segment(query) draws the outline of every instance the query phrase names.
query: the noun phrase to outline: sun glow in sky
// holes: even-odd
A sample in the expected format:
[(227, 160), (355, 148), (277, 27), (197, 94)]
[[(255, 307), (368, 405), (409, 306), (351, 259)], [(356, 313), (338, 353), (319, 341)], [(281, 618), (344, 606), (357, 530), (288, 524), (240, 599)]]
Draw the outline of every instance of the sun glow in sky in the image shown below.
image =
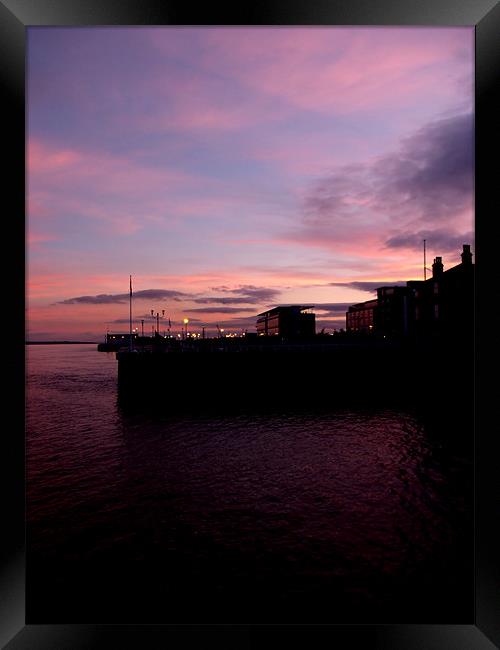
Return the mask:
[(296, 28), (135, 27), (131, 28), (28, 28), (27, 175), (28, 334), (30, 340), (70, 339), (101, 340), (106, 330), (127, 331), (129, 274), (134, 282), (134, 328), (145, 318), (145, 332), (151, 332), (151, 308), (170, 317), (173, 331), (180, 331), (185, 317), (194, 331), (219, 326), (228, 331), (255, 330), (255, 315), (274, 305), (296, 303), (314, 305), (318, 328), (343, 328), (347, 305), (374, 297), (375, 286), (423, 277), (422, 239), (427, 238), (427, 261), (440, 254), (447, 268), (460, 262), (462, 243), (473, 243), (473, 28), (326, 27)]

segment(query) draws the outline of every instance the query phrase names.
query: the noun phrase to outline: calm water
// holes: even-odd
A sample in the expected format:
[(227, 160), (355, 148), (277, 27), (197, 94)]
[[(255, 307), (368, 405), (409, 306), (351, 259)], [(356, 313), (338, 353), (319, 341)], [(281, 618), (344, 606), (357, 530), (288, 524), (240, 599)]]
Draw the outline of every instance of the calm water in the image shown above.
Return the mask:
[(128, 412), (117, 404), (117, 364), (113, 353), (97, 353), (95, 345), (27, 346), (27, 452), (28, 622), (358, 622), (472, 623), (472, 467), (468, 444), (454, 444), (437, 436), (409, 410), (382, 408), (339, 410), (333, 412), (171, 415), (168, 406), (168, 381), (163, 412)]

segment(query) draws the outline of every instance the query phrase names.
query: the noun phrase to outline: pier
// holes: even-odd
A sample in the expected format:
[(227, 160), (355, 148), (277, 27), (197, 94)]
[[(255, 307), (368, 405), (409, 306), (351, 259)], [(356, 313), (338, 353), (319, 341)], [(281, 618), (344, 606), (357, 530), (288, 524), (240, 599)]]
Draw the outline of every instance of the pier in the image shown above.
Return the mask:
[(119, 399), (126, 405), (155, 405), (167, 412), (179, 408), (194, 410), (208, 407), (229, 408), (236, 405), (248, 408), (276, 408), (280, 409), (357, 407), (398, 404), (415, 405), (431, 411), (438, 408), (445, 409), (447, 404), (460, 403), (465, 411), (472, 407), (473, 387), (473, 357), (454, 345), (421, 346), (376, 342), (344, 343), (285, 343), (245, 344), (240, 340), (210, 339), (205, 341), (188, 341), (167, 345), (117, 352)]

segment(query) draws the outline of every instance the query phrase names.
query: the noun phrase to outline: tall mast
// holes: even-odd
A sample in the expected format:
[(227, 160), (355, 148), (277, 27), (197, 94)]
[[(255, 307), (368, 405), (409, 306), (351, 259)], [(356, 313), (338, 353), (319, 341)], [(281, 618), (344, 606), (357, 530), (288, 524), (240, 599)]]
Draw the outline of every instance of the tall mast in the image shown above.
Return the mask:
[(129, 351), (132, 351), (132, 277), (130, 274), (130, 286), (129, 307)]
[(424, 282), (426, 279), (426, 239), (423, 240), (424, 256)]

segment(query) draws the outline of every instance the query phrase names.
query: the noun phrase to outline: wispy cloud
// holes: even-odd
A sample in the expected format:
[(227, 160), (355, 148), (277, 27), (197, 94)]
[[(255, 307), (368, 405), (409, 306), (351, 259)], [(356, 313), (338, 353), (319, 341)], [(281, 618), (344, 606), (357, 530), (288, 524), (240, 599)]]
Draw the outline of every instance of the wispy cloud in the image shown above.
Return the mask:
[(82, 142), (79, 149), (64, 149), (49, 141), (32, 135), (28, 144), (28, 168), (29, 217), (39, 221), (41, 216), (53, 222), (70, 214), (85, 219), (89, 218), (112, 232), (114, 236), (134, 234), (149, 224), (161, 222), (169, 211), (172, 201), (167, 201), (165, 197), (193, 182), (193, 178), (175, 169), (170, 169), (165, 166), (151, 166), (133, 157), (90, 148)]
[[(463, 61), (468, 52), (463, 46), (465, 30), (460, 28), (443, 31), (440, 39), (436, 39), (430, 30), (408, 28), (397, 30), (390, 28), (338, 28), (333, 29), (281, 28), (221, 30), (212, 30), (205, 34), (199, 30), (190, 32), (194, 42), (204, 53), (202, 64), (205, 75), (217, 74), (237, 78), (239, 85), (263, 96), (280, 97), (283, 107), (290, 106), (304, 110), (340, 113), (371, 110), (386, 106), (389, 95), (392, 106), (399, 108), (422, 102), (424, 93), (433, 90), (435, 102), (460, 96), (461, 89), (457, 83), (456, 62)], [(163, 52), (171, 50), (171, 44), (158, 32), (152, 35), (158, 48)], [(468, 67), (472, 69), (472, 61), (468, 61)]]

